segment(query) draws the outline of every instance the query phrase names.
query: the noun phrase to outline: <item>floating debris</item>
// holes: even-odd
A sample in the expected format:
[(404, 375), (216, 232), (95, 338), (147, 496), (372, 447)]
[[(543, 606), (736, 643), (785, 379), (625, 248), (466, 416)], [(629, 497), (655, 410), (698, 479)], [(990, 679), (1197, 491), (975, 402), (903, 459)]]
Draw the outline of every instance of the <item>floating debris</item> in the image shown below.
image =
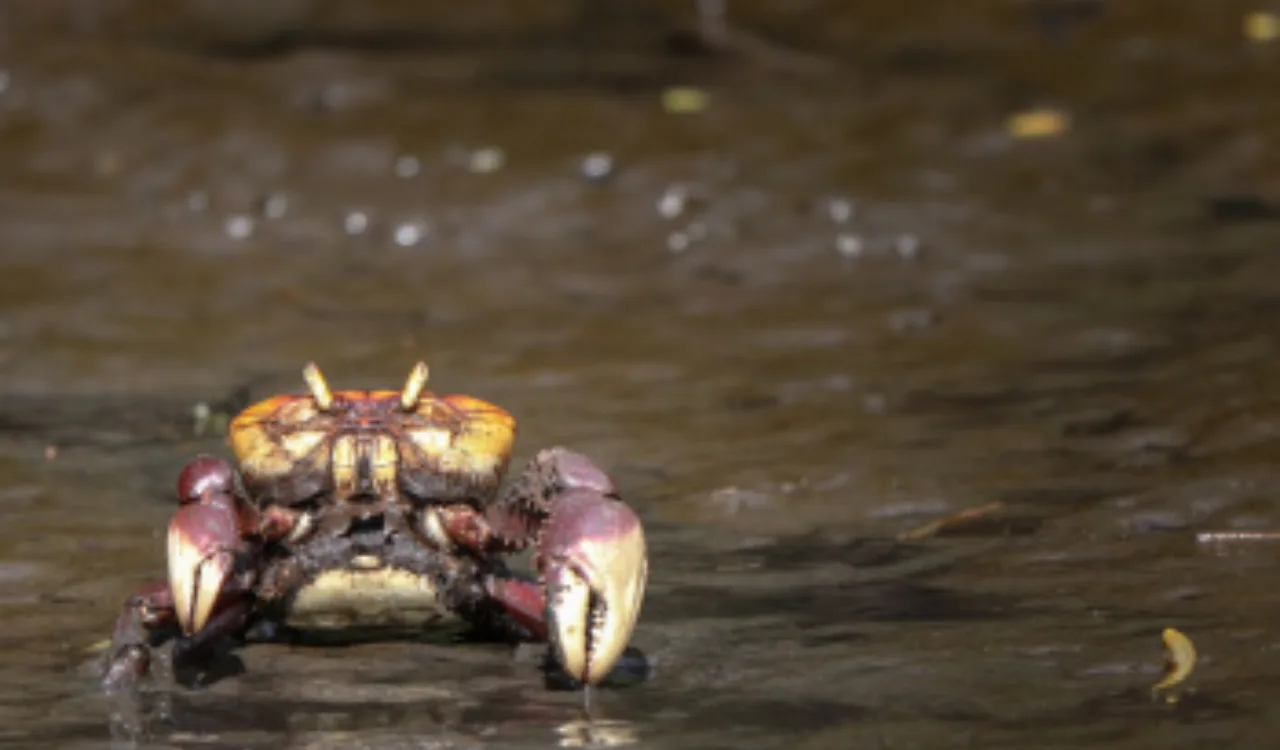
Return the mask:
[(668, 235), (666, 244), (669, 251), (673, 254), (680, 254), (686, 251), (691, 245), (691, 239), (685, 232), (679, 231), (674, 231)]
[(57, 446), (53, 444), (49, 444), (45, 446), (43, 455), (46, 461), (54, 461), (58, 456), (59, 450)]
[(614, 172), (614, 161), (613, 156), (605, 152), (594, 152), (583, 158), (580, 167), (582, 175), (589, 180), (598, 181), (608, 178)]
[(119, 152), (108, 150), (96, 154), (93, 161), (93, 171), (96, 176), (101, 177), (114, 177), (124, 168), (124, 161)]
[(253, 217), (243, 214), (237, 214), (228, 217), (224, 223), (224, 231), (229, 238), (236, 240), (244, 240), (250, 237), (254, 233), (255, 223)]
[(1052, 108), (1037, 108), (1013, 114), (1007, 122), (1007, 129), (1012, 136), (1019, 139), (1040, 139), (1059, 136), (1068, 130), (1070, 123), (1070, 118), (1065, 112)]
[[(1194, 669), (1197, 659), (1196, 649), (1188, 637), (1174, 628), (1166, 628), (1163, 632), (1162, 636), (1166, 651), (1166, 670), (1164, 678), (1151, 688), (1157, 693), (1166, 692), (1184, 682)], [(1173, 695), (1167, 695), (1168, 700), (1177, 700)]]
[(429, 234), (429, 228), (425, 221), (415, 220), (401, 223), (396, 228), (393, 234), (393, 240), (399, 247), (410, 247), (418, 244)]
[(835, 248), (837, 253), (844, 258), (852, 259), (857, 258), (862, 256), (865, 250), (865, 243), (859, 235), (849, 232), (842, 232), (835, 239)]
[(827, 214), (831, 221), (837, 224), (845, 224), (853, 218), (855, 211), (855, 204), (851, 200), (843, 198), (833, 198), (826, 203)]
[(470, 154), (468, 162), (468, 170), (475, 174), (489, 174), (499, 170), (505, 165), (505, 154), (502, 149), (495, 147), (485, 147), (475, 150)]
[(213, 411), (207, 402), (198, 402), (192, 407), (193, 433), (194, 437), (200, 437), (225, 433), (229, 427), (231, 415), (226, 413)]
[(685, 86), (676, 86), (665, 89), (662, 93), (661, 100), (663, 109), (669, 114), (694, 114), (705, 110), (709, 102), (709, 96), (705, 90), (697, 87)]
[(907, 531), (902, 532), (897, 535), (898, 541), (916, 541), (941, 535), (958, 529), (976, 522), (986, 520), (991, 516), (1005, 509), (1005, 504), (999, 501), (995, 501), (979, 507), (966, 509)]
[(927, 308), (902, 308), (892, 312), (888, 317), (888, 324), (891, 330), (898, 332), (903, 332), (927, 330), (935, 325), (937, 317), (934, 311)]
[(1247, 40), (1257, 43), (1269, 43), (1275, 41), (1280, 35), (1280, 16), (1274, 13), (1266, 11), (1256, 11), (1246, 14), (1243, 25), (1243, 33)]
[(670, 220), (677, 218), (685, 209), (689, 196), (688, 188), (680, 184), (672, 184), (665, 190), (656, 203), (656, 209), (663, 218)]
[(398, 157), (394, 165), (394, 172), (396, 176), (402, 179), (409, 179), (419, 175), (423, 167), (420, 160), (417, 156), (411, 155), (402, 155)]
[(193, 428), (194, 434), (198, 436), (205, 434), (211, 414), (211, 410), (208, 404), (204, 402), (199, 402), (192, 407), (192, 414), (194, 423)]
[(281, 192), (275, 192), (266, 196), (262, 201), (260, 208), (262, 214), (265, 218), (272, 219), (280, 219), (286, 214), (289, 204), (288, 196)]
[(186, 201), (186, 205), (188, 210), (193, 213), (202, 213), (208, 209), (210, 204), (209, 196), (207, 192), (200, 190), (195, 190), (188, 194)]
[(1201, 532), (1196, 535), (1196, 540), (1198, 544), (1212, 545), (1228, 543), (1271, 542), (1280, 541), (1280, 532), (1250, 531), (1235, 531), (1213, 531)]
[(360, 210), (354, 210), (348, 212), (344, 218), (344, 231), (350, 236), (357, 236), (362, 234), (368, 229), (370, 221), (368, 214)]
[(95, 655), (105, 653), (113, 643), (110, 639), (102, 639), (89, 645), (82, 650), (82, 653), (86, 655)]
[(920, 252), (921, 242), (917, 235), (907, 233), (900, 235), (894, 240), (894, 248), (897, 255), (903, 260), (913, 260), (917, 258)]

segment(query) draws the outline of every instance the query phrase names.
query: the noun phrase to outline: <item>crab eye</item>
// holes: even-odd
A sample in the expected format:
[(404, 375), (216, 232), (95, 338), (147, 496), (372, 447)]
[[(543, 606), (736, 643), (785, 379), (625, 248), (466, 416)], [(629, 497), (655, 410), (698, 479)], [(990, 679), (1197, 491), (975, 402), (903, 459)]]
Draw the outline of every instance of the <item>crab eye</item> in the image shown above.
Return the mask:
[(333, 403), (333, 396), (325, 379), (315, 362), (310, 362), (303, 368), (303, 376), (312, 397), (319, 411), (328, 411)]
[(403, 411), (412, 411), (416, 406), (426, 385), (429, 375), (429, 370), (425, 362), (419, 361), (412, 369), (401, 392), (400, 404)]

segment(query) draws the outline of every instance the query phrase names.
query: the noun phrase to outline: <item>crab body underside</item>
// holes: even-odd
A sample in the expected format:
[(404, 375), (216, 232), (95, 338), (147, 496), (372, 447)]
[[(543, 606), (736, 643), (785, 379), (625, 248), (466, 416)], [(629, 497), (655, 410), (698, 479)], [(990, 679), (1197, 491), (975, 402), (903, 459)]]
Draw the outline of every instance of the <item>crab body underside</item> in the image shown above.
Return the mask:
[[(146, 586), (126, 602), (116, 626), (103, 680), (109, 690), (132, 684), (150, 670), (152, 648), (175, 638), (174, 661), (197, 661), (228, 642), (286, 637), (306, 641), (454, 632), (462, 625), (510, 641), (547, 641), (557, 666), (580, 684), (598, 684), (618, 662), (633, 631), (648, 577), (643, 527), (603, 471), (583, 455), (559, 447), (541, 451), (505, 492), (499, 489), (515, 437), (515, 421), (502, 409), (469, 396), (436, 396), (425, 391), (426, 365), (418, 364), (401, 391), (331, 391), (313, 364), (305, 370), (309, 394), (273, 397), (248, 408), (231, 422), (230, 441), (239, 465), (205, 455), (186, 465), (178, 481), (179, 508), (168, 528), (168, 581)], [(519, 575), (506, 565), (510, 554), (533, 551), (533, 575)]]

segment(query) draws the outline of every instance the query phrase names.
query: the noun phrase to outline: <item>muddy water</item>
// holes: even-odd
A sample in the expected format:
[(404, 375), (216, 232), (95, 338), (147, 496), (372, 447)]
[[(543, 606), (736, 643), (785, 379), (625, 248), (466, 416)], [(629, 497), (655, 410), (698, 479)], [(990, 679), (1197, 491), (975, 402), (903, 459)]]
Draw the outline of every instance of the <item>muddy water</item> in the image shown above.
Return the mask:
[[(617, 3), (575, 16), (570, 4), (520, 17), (492, 6), (433, 15), (431, 6), (145, 2), (8, 4), (0, 34), (0, 624), (0, 739), (27, 747), (917, 747), (1176, 748), (1269, 745), (1280, 688), (1272, 544), (1197, 547), (1197, 530), (1275, 528), (1280, 411), (1274, 318), (1280, 301), (1273, 79), (1280, 51), (1242, 40), (1243, 3), (968, 3), (964, 11), (812, 2), (789, 11), (730, 5), (748, 39), (721, 55), (686, 54), (693, 15), (681, 4)], [(654, 577), (636, 642), (656, 664), (646, 685), (601, 693), (587, 715), (577, 695), (544, 690), (532, 656), (491, 645), (380, 644), (331, 650), (264, 647), (243, 652), (244, 673), (199, 691), (167, 691), (124, 705), (96, 692), (92, 653), (128, 592), (160, 572), (172, 480), (191, 454), (225, 450), (219, 435), (197, 435), (191, 407), (205, 401), (216, 413), (298, 383), (300, 364), (314, 358), (339, 386), (395, 385), (417, 357), (430, 360), (434, 387), (495, 399), (522, 418), (521, 460), (543, 445), (572, 444), (608, 465), (648, 525)], [(1180, 627), (1200, 645), (1201, 663), (1178, 703), (1152, 700), (1165, 626)], [(1039, 104), (1070, 112), (1068, 131), (1040, 142), (1009, 137), (1006, 117)], [(899, 532), (992, 501), (1004, 506), (985, 522), (933, 538), (898, 543)], [(673, 82), (704, 87), (709, 107), (698, 115), (665, 115), (657, 94)]]

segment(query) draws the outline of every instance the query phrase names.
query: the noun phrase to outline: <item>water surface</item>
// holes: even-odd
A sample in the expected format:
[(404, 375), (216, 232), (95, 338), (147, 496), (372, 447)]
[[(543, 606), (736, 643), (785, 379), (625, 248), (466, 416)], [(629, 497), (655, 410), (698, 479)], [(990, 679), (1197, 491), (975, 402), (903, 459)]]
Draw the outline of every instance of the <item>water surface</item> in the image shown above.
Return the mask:
[[(21, 746), (504, 748), (623, 745), (670, 748), (981, 747), (1106, 748), (1266, 746), (1280, 689), (1270, 545), (1196, 546), (1197, 530), (1274, 528), (1280, 475), (1271, 467), (1280, 420), (1274, 317), (1280, 303), (1272, 49), (1241, 37), (1244, 4), (974, 3), (924, 12), (872, 3), (810, 3), (787, 12), (735, 2), (732, 17), (774, 48), (686, 55), (689, 8), (614, 7), (618, 17), (474, 9), (454, 16), (369, 2), (364, 13), (281, 3), (271, 12), (194, 3), (149, 16), (146, 2), (6, 7), (0, 59), (0, 456), (0, 739)], [(520, 462), (548, 444), (574, 445), (608, 466), (649, 529), (653, 580), (635, 642), (656, 664), (649, 683), (599, 694), (588, 716), (579, 695), (545, 690), (533, 656), (492, 645), (377, 644), (332, 650), (261, 647), (242, 652), (246, 673), (202, 690), (163, 691), (129, 707), (98, 694), (90, 648), (107, 635), (121, 600), (161, 571), (173, 480), (193, 453), (226, 450), (219, 435), (196, 435), (190, 409), (201, 401), (220, 411), (299, 384), (300, 365), (317, 360), (337, 388), (395, 385), (418, 357), (431, 362), (433, 388), (493, 399), (521, 418)], [(1152, 699), (1169, 625), (1193, 637), (1203, 660), (1177, 704)], [(1065, 134), (1033, 142), (1010, 137), (1006, 118), (1031, 106), (1057, 106), (1071, 116)], [(961, 533), (898, 543), (900, 531), (996, 500), (1005, 510)], [(659, 92), (674, 83), (704, 88), (708, 109), (685, 117), (662, 112)]]

